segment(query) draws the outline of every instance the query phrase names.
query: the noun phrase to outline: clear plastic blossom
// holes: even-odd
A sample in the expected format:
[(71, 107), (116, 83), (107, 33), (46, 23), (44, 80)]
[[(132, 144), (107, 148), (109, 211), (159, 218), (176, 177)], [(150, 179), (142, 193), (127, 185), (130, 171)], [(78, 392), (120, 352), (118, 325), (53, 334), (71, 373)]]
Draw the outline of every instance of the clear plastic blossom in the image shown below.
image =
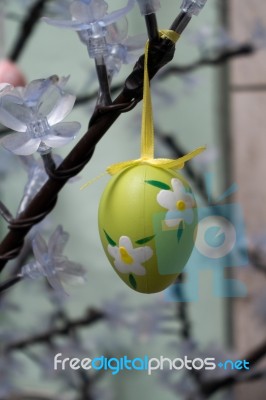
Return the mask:
[(114, 264), (118, 271), (122, 273), (132, 273), (142, 276), (146, 274), (146, 270), (142, 264), (151, 258), (153, 254), (153, 250), (148, 246), (133, 248), (133, 246), (130, 238), (126, 236), (122, 236), (119, 240), (119, 246), (114, 246), (108, 245), (108, 251), (110, 255), (114, 258)]
[(97, 23), (101, 24), (102, 26), (106, 26), (111, 24), (115, 22), (122, 17), (132, 9), (135, 3), (135, 0), (128, 0), (127, 5), (123, 8), (108, 14), (107, 15), (108, 5), (105, 0), (77, 0), (71, 2), (69, 10), (71, 15), (71, 20), (55, 20), (44, 17), (43, 20), (51, 25), (64, 28), (69, 28), (77, 31), (88, 30), (92, 29), (94, 24)]
[(119, 41), (112, 43), (108, 43), (107, 47), (108, 49), (108, 53), (105, 57), (105, 61), (107, 69), (109, 75), (113, 76), (114, 74), (118, 74), (123, 64), (130, 64), (136, 62), (140, 54), (140, 51), (143, 51), (143, 48), (147, 39), (146, 35), (141, 34), (131, 37), (127, 37)]
[[(17, 214), (23, 212), (31, 201), (39, 191), (47, 180), (48, 178), (42, 159), (36, 160), (33, 155), (28, 156), (21, 156), (20, 158), (23, 164), (28, 175), (28, 179), (26, 184), (24, 190), (23, 196), (18, 208)], [(55, 154), (53, 157), (56, 166), (58, 166), (63, 160), (61, 156)], [(68, 183), (72, 183), (80, 178), (74, 177), (69, 180)], [(0, 165), (0, 173), (1, 171), (1, 163)]]
[(191, 15), (195, 15), (195, 16), (199, 15), (199, 14), (204, 7), (207, 1), (208, 0), (183, 0), (181, 7), (182, 11), (183, 11)]
[[(107, 41), (112, 42), (114, 40), (122, 39), (121, 35), (127, 35), (127, 22), (125, 15), (132, 9), (135, 4), (135, 0), (129, 0), (125, 7), (110, 13), (107, 13), (108, 5), (104, 0), (78, 0), (72, 2), (69, 7), (70, 15), (69, 20), (55, 20), (45, 17), (42, 19), (46, 22), (51, 25), (62, 28), (69, 28), (75, 30), (78, 34), (81, 41), (87, 46), (90, 57), (95, 58), (106, 55), (108, 54), (107, 45)], [(124, 27), (124, 29), (121, 28), (121, 23)], [(121, 20), (119, 24), (118, 20)]]
[(21, 273), (22, 277), (28, 277), (32, 279), (36, 279), (40, 277), (46, 277), (51, 286), (59, 293), (65, 295), (67, 294), (61, 282), (67, 282), (65, 283), (73, 282), (84, 283), (85, 269), (79, 264), (69, 261), (67, 257), (63, 256), (62, 252), (69, 238), (69, 234), (63, 230), (62, 226), (58, 226), (54, 233), (51, 236), (47, 245), (43, 237), (38, 232), (35, 236), (32, 242), (32, 246), (35, 259), (36, 260), (22, 267)]
[(45, 79), (34, 80), (24, 87), (3, 86), (0, 95), (0, 123), (17, 132), (3, 137), (0, 141), (4, 148), (18, 155), (30, 155), (37, 151), (43, 153), (50, 151), (51, 148), (61, 147), (67, 144), (75, 138), (81, 126), (78, 122), (61, 122), (72, 110), (76, 97), (65, 92), (64, 88), (69, 78), (67, 77), (59, 78), (55, 75)]
[(0, 99), (9, 89), (9, 88), (11, 85), (7, 83), (0, 83)]
[(181, 221), (183, 221), (189, 224), (193, 223), (194, 216), (193, 207), (195, 207), (195, 201), (192, 194), (186, 192), (185, 188), (180, 180), (173, 178), (171, 181), (173, 191), (169, 190), (161, 190), (157, 196), (157, 200), (160, 205), (169, 210), (166, 214), (165, 222), (167, 226), (172, 227), (178, 226)]

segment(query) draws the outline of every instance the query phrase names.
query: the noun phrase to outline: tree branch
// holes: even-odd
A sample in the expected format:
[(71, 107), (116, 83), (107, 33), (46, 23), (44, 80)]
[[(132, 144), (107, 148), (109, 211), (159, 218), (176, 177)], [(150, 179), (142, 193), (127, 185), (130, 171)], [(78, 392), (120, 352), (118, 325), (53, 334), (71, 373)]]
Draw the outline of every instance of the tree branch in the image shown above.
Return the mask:
[(56, 336), (65, 336), (69, 334), (72, 330), (77, 328), (91, 325), (103, 319), (104, 317), (104, 313), (98, 310), (94, 309), (89, 309), (85, 317), (78, 319), (66, 322), (63, 327), (59, 328), (52, 329), (40, 334), (35, 335), (28, 338), (12, 342), (6, 345), (3, 349), (4, 353), (10, 352), (16, 350), (22, 350), (30, 346), (37, 344), (41, 344), (46, 343), (52, 340)]
[(17, 39), (14, 45), (14, 48), (12, 49), (8, 58), (12, 61), (17, 61), (21, 54), (36, 25), (39, 21), (45, 6), (48, 0), (37, 0), (28, 11), (26, 14), (24, 21), (22, 21), (21, 26), (20, 32), (18, 34)]

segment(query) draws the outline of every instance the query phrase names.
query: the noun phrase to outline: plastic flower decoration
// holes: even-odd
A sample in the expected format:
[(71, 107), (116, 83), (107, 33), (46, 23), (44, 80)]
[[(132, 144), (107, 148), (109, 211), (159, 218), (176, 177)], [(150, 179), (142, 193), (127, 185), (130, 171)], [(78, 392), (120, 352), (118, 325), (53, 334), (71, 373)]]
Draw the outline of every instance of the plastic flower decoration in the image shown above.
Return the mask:
[[(41, 158), (40, 157), (37, 161), (32, 154), (29, 156), (21, 156), (20, 158), (23, 165), (27, 173), (28, 177), (27, 181), (25, 185), (22, 198), (18, 208), (17, 215), (24, 211), (33, 198), (39, 191), (48, 179), (48, 176)], [(64, 159), (60, 156), (54, 153), (53, 159), (57, 167)], [(69, 179), (68, 183), (72, 183), (79, 179), (77, 176), (73, 178)], [(0, 174), (1, 172), (1, 163), (0, 165)]]
[(183, 11), (184, 12), (188, 13), (188, 14), (197, 16), (204, 7), (207, 1), (208, 0), (183, 0), (181, 7), (181, 8)]
[(36, 234), (32, 242), (33, 252), (36, 260), (22, 267), (21, 273), (22, 277), (28, 277), (34, 279), (36, 279), (43, 276), (46, 277), (50, 285), (60, 294), (67, 295), (61, 281), (68, 282), (75, 281), (84, 283), (85, 269), (79, 264), (69, 261), (67, 257), (63, 256), (62, 252), (69, 238), (69, 234), (63, 231), (62, 226), (58, 226), (50, 238), (47, 245), (45, 241), (39, 233)]
[(130, 64), (136, 62), (147, 40), (146, 35), (141, 34), (131, 37), (127, 37), (119, 41), (110, 43), (107, 44), (108, 53), (105, 57), (105, 61), (109, 77), (112, 78), (114, 74), (118, 74), (123, 64)]
[(173, 191), (169, 190), (162, 190), (158, 193), (157, 198), (158, 203), (169, 211), (166, 213), (165, 224), (170, 227), (174, 227), (178, 225), (182, 220), (190, 225), (193, 221), (194, 216), (193, 211), (193, 207), (195, 207), (195, 202), (193, 196), (189, 193), (186, 192), (182, 182), (177, 179), (173, 178), (171, 181)]
[(45, 79), (34, 80), (24, 87), (3, 86), (0, 95), (0, 122), (7, 127), (17, 132), (1, 138), (1, 144), (8, 150), (18, 155), (30, 155), (37, 151), (41, 153), (49, 152), (53, 148), (61, 147), (67, 144), (75, 138), (81, 126), (78, 122), (61, 122), (72, 110), (76, 97), (65, 92), (64, 89), (69, 77), (59, 78), (55, 75)]
[[(135, 4), (135, 0), (128, 0), (127, 5), (123, 8), (108, 14), (107, 12), (108, 8), (108, 4), (103, 0), (79, 0), (71, 2), (70, 6), (70, 20), (55, 20), (45, 17), (42, 19), (49, 24), (63, 28), (69, 28), (77, 31), (81, 41), (87, 46), (90, 58), (96, 58), (99, 56), (107, 55), (107, 41), (109, 36), (109, 43), (115, 35), (117, 40), (116, 30), (117, 32), (117, 21), (122, 18), (132, 9)], [(121, 40), (121, 26), (118, 32)], [(123, 20), (126, 25), (127, 25), (125, 18)]]
[(152, 249), (148, 246), (133, 248), (132, 242), (131, 242), (130, 238), (126, 236), (122, 236), (119, 240), (119, 246), (114, 246), (108, 245), (108, 251), (111, 256), (115, 259), (114, 264), (118, 271), (122, 273), (134, 273), (137, 275), (146, 275), (146, 269), (141, 265), (152, 257), (153, 253)]

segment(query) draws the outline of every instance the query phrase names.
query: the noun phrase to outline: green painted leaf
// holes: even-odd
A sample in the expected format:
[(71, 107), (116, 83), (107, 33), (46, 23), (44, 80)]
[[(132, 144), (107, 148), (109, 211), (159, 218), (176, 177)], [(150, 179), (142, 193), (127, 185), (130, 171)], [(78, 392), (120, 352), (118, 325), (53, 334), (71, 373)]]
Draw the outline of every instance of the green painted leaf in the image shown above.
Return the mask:
[(181, 239), (184, 231), (184, 225), (183, 221), (181, 221), (178, 227), (177, 231), (177, 235), (178, 243)]
[(154, 234), (153, 236), (147, 237), (141, 239), (136, 241), (135, 243), (140, 245), (145, 244), (151, 241), (155, 236)]
[(131, 273), (129, 276), (129, 281), (132, 287), (135, 289), (137, 288), (137, 283), (133, 275)]
[(165, 183), (160, 181), (152, 180), (146, 180), (145, 182), (153, 186), (160, 188), (160, 189), (169, 190), (171, 189), (171, 187)]
[(105, 235), (107, 240), (111, 246), (114, 246), (112, 247), (116, 246), (116, 242), (114, 242), (114, 240), (109, 236), (105, 230), (104, 231)]

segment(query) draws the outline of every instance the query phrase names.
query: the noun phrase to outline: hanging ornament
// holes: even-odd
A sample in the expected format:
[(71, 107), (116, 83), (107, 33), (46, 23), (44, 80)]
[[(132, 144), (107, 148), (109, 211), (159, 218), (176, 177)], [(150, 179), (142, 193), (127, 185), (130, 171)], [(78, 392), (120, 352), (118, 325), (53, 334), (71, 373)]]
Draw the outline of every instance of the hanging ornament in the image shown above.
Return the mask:
[[(112, 266), (121, 279), (131, 288), (142, 293), (153, 293), (161, 291), (173, 283), (186, 264), (194, 246), (197, 223), (197, 211), (195, 198), (187, 181), (176, 169), (181, 169), (186, 162), (204, 150), (204, 146), (176, 160), (154, 158), (154, 138), (152, 108), (147, 64), (148, 54), (148, 42), (145, 49), (144, 83), (141, 146), (141, 158), (112, 165), (106, 170), (113, 176), (104, 191), (99, 206), (99, 228), (100, 236), (104, 250)], [(172, 31), (161, 31), (160, 36), (176, 42), (180, 35)]]

